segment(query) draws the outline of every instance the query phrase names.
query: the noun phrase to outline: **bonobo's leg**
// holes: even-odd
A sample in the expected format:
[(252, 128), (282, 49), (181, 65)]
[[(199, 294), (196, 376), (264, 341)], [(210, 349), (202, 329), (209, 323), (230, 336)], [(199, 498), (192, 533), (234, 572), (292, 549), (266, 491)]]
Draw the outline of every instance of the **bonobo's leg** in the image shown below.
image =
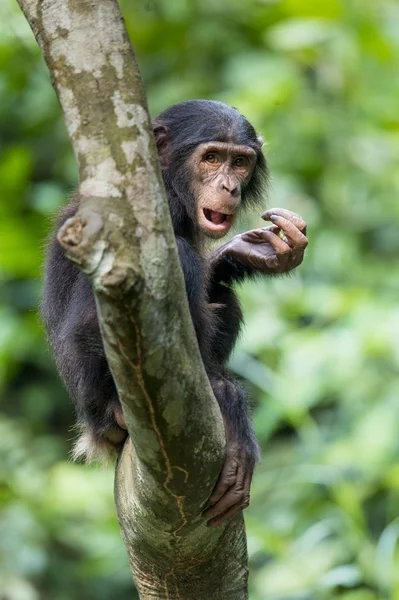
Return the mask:
[[(94, 299), (90, 284), (83, 274), (66, 258), (63, 251), (54, 237), (49, 244), (44, 290), (41, 312), (52, 347), (59, 372), (75, 404), (81, 434), (74, 448), (75, 456), (90, 458), (97, 456), (109, 454), (118, 449), (126, 437), (117, 394), (106, 360), (98, 323)], [(59, 225), (76, 212), (76, 202), (63, 209), (59, 221)]]
[(107, 436), (108, 431), (117, 427), (115, 411), (119, 404), (117, 393), (106, 359), (101, 336), (92, 291), (86, 278), (80, 277), (75, 287), (74, 294), (72, 298), (59, 333), (61, 339), (57, 342), (60, 349), (57, 357), (57, 361), (60, 372), (76, 404), (78, 420), (86, 423), (98, 438)]
[(204, 515), (208, 520), (208, 525), (217, 526), (232, 518), (249, 505), (250, 487), (255, 464), (259, 457), (259, 449), (248, 413), (248, 403), (246, 393), (239, 382), (227, 376), (222, 376), (217, 379), (211, 379), (212, 388), (220, 406), (225, 426), (227, 446), (225, 463), (214, 491), (210, 499), (211, 507), (205, 511)]
[(78, 423), (81, 427), (81, 435), (74, 447), (74, 458), (98, 458), (113, 454), (119, 450), (127, 435), (122, 428), (123, 424), (118, 396), (106, 359), (101, 338), (92, 290), (86, 278), (80, 272), (74, 284), (73, 293), (57, 326), (49, 332), (59, 372), (76, 406)]

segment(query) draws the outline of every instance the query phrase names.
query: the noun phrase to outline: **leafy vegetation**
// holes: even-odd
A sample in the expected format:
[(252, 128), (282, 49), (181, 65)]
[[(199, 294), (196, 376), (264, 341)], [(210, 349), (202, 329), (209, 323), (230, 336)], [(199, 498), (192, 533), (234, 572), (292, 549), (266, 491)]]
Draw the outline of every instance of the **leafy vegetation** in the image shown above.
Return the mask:
[[(293, 277), (254, 282), (241, 289), (248, 324), (231, 366), (248, 381), (256, 401), (256, 427), (264, 454), (254, 482), (252, 504), (246, 513), (251, 563), (251, 600), (386, 600), (399, 598), (398, 514), (399, 498), (398, 432), (399, 428), (399, 233), (399, 77), (399, 6), (395, 0), (145, 0), (135, 3), (125, 1), (122, 6), (146, 84), (153, 115), (169, 104), (193, 97), (216, 98), (238, 106), (264, 136), (273, 179), (268, 205), (288, 207), (302, 214), (309, 224), (310, 245), (305, 263)], [(66, 394), (56, 376), (37, 314), (43, 246), (53, 213), (76, 184), (77, 173), (61, 114), (40, 53), (14, 0), (3, 0), (0, 9), (0, 507), (0, 599), (9, 600), (132, 599), (133, 588), (114, 512), (112, 496), (112, 473), (70, 463), (67, 456), (73, 434), (73, 413)], [(256, 214), (241, 223), (244, 228), (262, 224)]]

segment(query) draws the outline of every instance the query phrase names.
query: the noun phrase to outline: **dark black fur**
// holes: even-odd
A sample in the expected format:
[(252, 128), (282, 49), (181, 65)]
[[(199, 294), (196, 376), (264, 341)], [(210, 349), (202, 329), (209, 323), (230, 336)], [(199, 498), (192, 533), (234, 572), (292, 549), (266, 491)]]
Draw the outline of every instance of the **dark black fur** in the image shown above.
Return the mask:
[[(242, 313), (232, 285), (251, 275), (251, 271), (228, 258), (212, 264), (203, 247), (203, 237), (196, 222), (195, 199), (190, 187), (191, 175), (187, 160), (198, 144), (210, 141), (227, 142), (251, 146), (257, 153), (257, 164), (249, 183), (242, 193), (242, 203), (244, 207), (262, 200), (267, 177), (267, 168), (256, 132), (250, 124), (236, 109), (219, 102), (203, 100), (182, 102), (166, 110), (155, 119), (153, 125), (181, 264), (184, 275), (189, 305), (205, 367), (229, 430), (240, 442), (245, 450), (248, 463), (254, 463), (259, 452), (248, 415), (246, 395), (241, 386), (226, 372), (226, 365), (239, 333), (242, 322)], [(64, 255), (54, 236), (49, 243), (42, 308), (42, 314), (60, 374), (76, 405), (78, 419), (84, 438), (75, 453), (90, 456), (94, 448), (110, 444), (106, 436), (118, 430), (113, 411), (119, 403), (103, 350), (91, 288), (85, 277)], [(78, 204), (74, 201), (63, 210), (56, 227), (75, 213)]]

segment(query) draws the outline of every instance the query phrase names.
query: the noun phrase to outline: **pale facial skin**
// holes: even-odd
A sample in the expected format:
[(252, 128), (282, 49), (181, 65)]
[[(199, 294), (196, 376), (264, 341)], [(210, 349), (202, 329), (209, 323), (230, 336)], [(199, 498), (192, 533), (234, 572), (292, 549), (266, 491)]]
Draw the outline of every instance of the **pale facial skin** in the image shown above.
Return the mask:
[[(197, 216), (199, 225), (204, 235), (214, 239), (219, 239), (225, 236), (233, 225), (240, 208), (242, 190), (251, 178), (257, 159), (255, 151), (251, 147), (218, 142), (208, 142), (198, 146), (194, 152), (191, 159), (195, 177), (192, 183), (197, 202)], [(301, 263), (308, 243), (306, 236), (306, 224), (300, 216), (286, 209), (273, 208), (266, 211), (262, 216), (264, 220), (271, 221), (273, 225), (239, 234), (215, 251), (219, 259), (227, 255), (246, 265), (266, 273), (282, 273), (290, 271)]]
[(250, 179), (256, 164), (256, 152), (250, 147), (217, 142), (208, 142), (198, 146), (190, 160), (194, 163), (192, 171), (196, 175), (192, 185), (196, 191), (198, 222), (204, 234), (215, 239), (223, 237), (229, 230), (233, 224), (241, 203), (241, 196), (242, 188)]

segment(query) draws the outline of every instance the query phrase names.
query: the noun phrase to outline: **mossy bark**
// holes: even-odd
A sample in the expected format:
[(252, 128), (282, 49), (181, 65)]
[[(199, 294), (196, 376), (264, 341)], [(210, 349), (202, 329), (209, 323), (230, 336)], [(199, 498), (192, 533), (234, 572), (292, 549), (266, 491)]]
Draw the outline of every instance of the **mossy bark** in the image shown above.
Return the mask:
[(190, 316), (167, 204), (163, 189), (142, 82), (116, 0), (18, 0), (41, 47), (60, 101), (79, 166), (81, 202), (79, 212), (61, 228), (58, 238), (68, 255), (90, 279), (95, 293), (100, 324), (108, 361), (119, 393), (130, 435), (116, 468), (115, 495), (120, 526), (141, 600), (182, 600), (247, 599), (247, 560), (245, 530), (241, 516), (225, 526), (215, 529), (207, 527), (201, 515), (216, 481), (224, 458), (224, 431), (221, 416), (203, 367)]

